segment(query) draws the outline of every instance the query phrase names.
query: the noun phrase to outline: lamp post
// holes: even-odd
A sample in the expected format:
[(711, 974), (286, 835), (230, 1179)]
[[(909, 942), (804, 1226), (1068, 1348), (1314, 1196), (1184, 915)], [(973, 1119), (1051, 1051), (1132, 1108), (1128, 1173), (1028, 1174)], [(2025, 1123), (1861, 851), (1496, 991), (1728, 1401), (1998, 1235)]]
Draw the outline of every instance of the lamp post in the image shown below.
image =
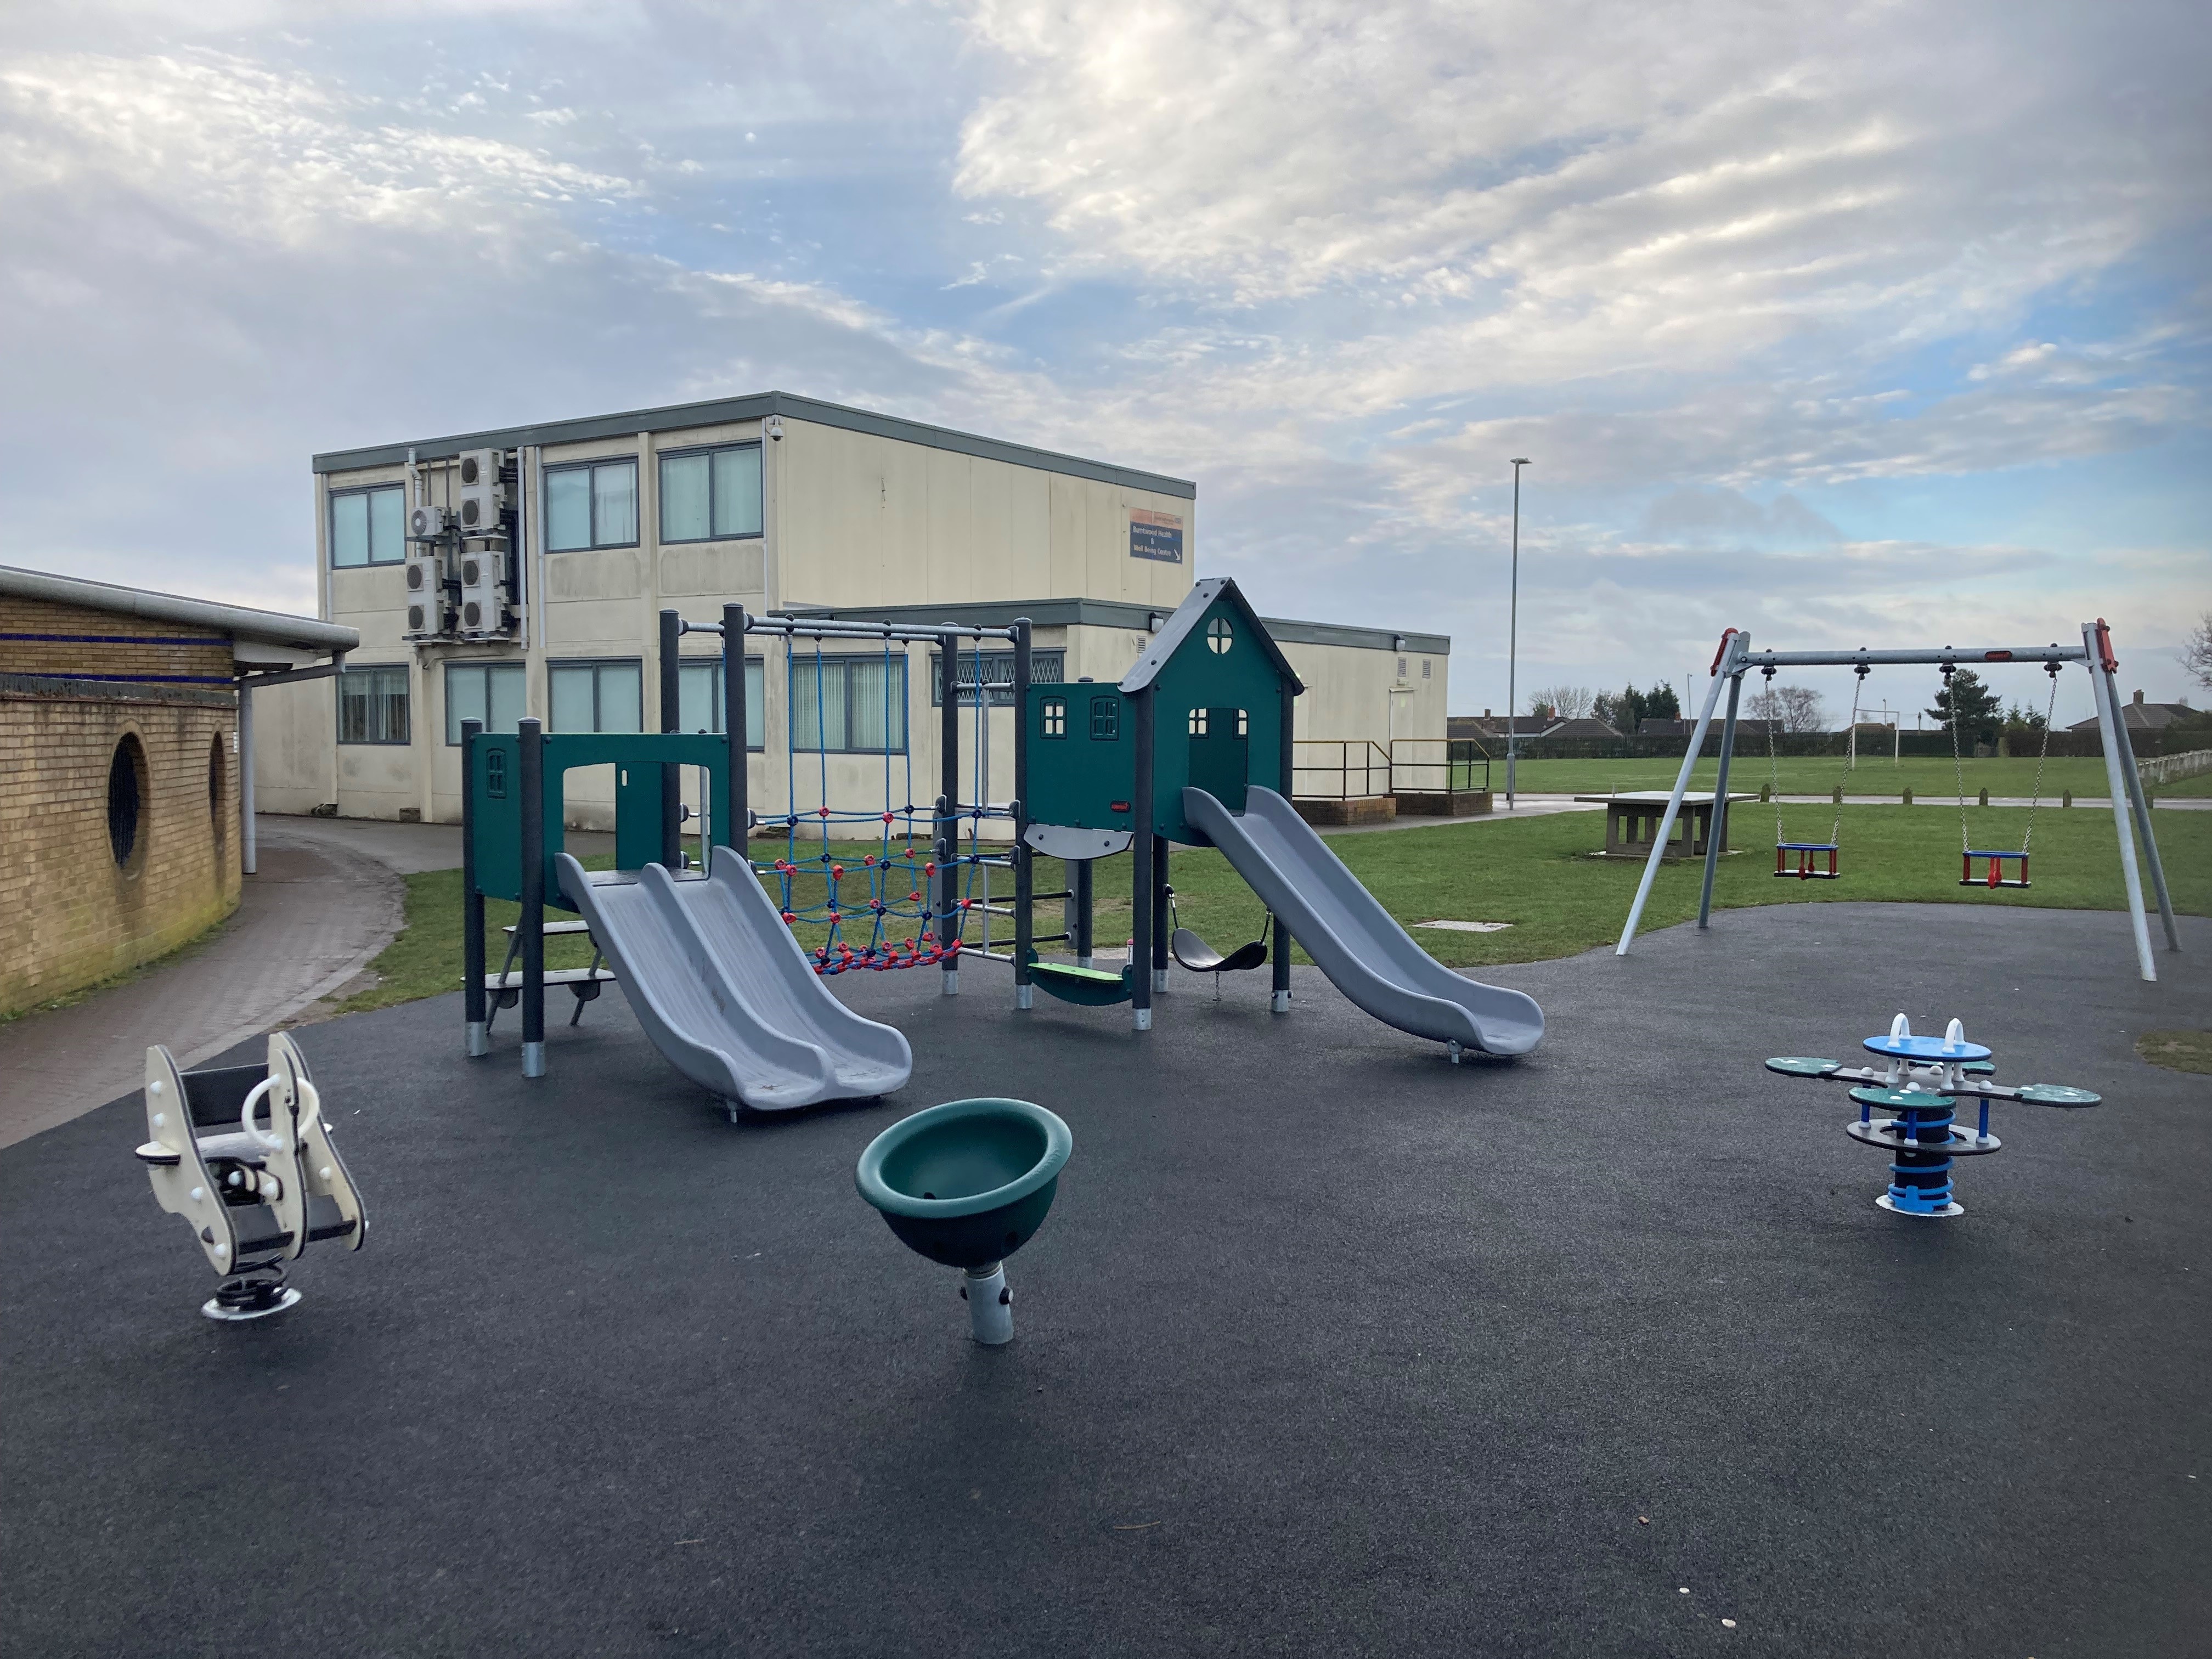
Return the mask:
[(1520, 469), (1529, 463), (1527, 458), (1513, 458), (1513, 506), (1509, 622), (1509, 672), (1507, 787), (1509, 813), (1515, 810), (1516, 801), (1517, 634), (1517, 566), (1518, 509)]

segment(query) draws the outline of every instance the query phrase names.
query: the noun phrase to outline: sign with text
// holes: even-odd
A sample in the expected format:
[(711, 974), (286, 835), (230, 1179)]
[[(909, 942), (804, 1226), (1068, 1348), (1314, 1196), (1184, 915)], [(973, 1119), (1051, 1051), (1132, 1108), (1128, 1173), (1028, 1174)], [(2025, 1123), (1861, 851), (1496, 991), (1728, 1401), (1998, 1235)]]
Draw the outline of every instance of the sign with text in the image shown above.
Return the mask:
[(1130, 510), (1130, 556), (1181, 564), (1184, 560), (1184, 525), (1181, 516), (1146, 509), (1133, 508)]

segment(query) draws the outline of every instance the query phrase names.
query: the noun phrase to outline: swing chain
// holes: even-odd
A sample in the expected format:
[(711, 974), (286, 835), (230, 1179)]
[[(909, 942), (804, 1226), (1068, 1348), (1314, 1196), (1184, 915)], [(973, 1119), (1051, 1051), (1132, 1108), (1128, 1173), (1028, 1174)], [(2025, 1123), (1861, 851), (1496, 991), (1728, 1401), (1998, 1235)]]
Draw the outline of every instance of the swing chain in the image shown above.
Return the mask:
[(1971, 838), (1964, 792), (1963, 763), (1959, 735), (1960, 719), (1954, 681), (1954, 664), (1946, 661), (1940, 669), (1945, 687), (1941, 699), (1945, 706), (1947, 724), (1949, 728), (1954, 752), (1956, 798), (1960, 817), (1962, 859), (1971, 849)]
[(2024, 877), (2035, 816), (2039, 805), (2041, 786), (2047, 758), (2061, 665), (2056, 661), (2049, 661), (2044, 665), (2051, 684), (2044, 728), (2032, 793), (2030, 808), (2022, 838), (2021, 854), (2022, 872)]
[(1762, 668), (1762, 676), (1766, 684), (1765, 695), (1762, 699), (1768, 718), (1766, 721), (1770, 763), (1770, 794), (1776, 813), (1776, 843), (1778, 849), (1786, 840), (1778, 769), (1778, 762), (1772, 715), (1775, 711), (1771, 684), (1776, 671), (1771, 663)]

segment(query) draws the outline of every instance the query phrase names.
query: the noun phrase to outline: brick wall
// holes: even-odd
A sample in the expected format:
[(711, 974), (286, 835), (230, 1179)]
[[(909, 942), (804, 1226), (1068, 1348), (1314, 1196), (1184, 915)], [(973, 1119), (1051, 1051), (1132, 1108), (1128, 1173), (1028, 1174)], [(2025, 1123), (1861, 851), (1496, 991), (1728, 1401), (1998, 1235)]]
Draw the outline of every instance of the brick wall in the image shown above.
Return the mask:
[[(173, 625), (37, 601), (0, 599), (0, 1012), (35, 1005), (167, 952), (226, 918), (240, 894), (235, 706), (228, 641)], [(137, 738), (146, 766), (134, 848), (121, 866), (112, 854), (108, 812), (110, 766), (125, 735)]]

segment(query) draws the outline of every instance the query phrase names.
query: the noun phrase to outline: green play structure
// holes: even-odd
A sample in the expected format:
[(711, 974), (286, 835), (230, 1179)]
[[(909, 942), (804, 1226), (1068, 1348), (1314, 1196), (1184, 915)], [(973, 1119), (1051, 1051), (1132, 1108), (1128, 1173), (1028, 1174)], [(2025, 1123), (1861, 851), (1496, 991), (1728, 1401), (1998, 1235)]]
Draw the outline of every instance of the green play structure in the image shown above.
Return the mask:
[[(1062, 1000), (1089, 1006), (1133, 1002), (1138, 1030), (1150, 1029), (1152, 993), (1164, 988), (1171, 951), (1194, 971), (1217, 973), (1258, 963), (1250, 948), (1223, 957), (1183, 930), (1171, 930), (1168, 842), (1207, 846), (1210, 837), (1184, 817), (1184, 787), (1202, 789), (1232, 812), (1243, 812), (1253, 786), (1290, 794), (1293, 700), (1304, 687), (1233, 580), (1218, 577), (1198, 582), (1119, 685), (1085, 682), (1030, 686), (1023, 711), (1028, 777), (1024, 838), (1031, 848), (1068, 861), (1076, 964), (1030, 961), (1030, 982)], [(1131, 962), (1117, 974), (1092, 967), (1093, 863), (1133, 847)], [(1278, 927), (1273, 931), (1274, 992), (1278, 1011), (1288, 1006), (1290, 938)]]

